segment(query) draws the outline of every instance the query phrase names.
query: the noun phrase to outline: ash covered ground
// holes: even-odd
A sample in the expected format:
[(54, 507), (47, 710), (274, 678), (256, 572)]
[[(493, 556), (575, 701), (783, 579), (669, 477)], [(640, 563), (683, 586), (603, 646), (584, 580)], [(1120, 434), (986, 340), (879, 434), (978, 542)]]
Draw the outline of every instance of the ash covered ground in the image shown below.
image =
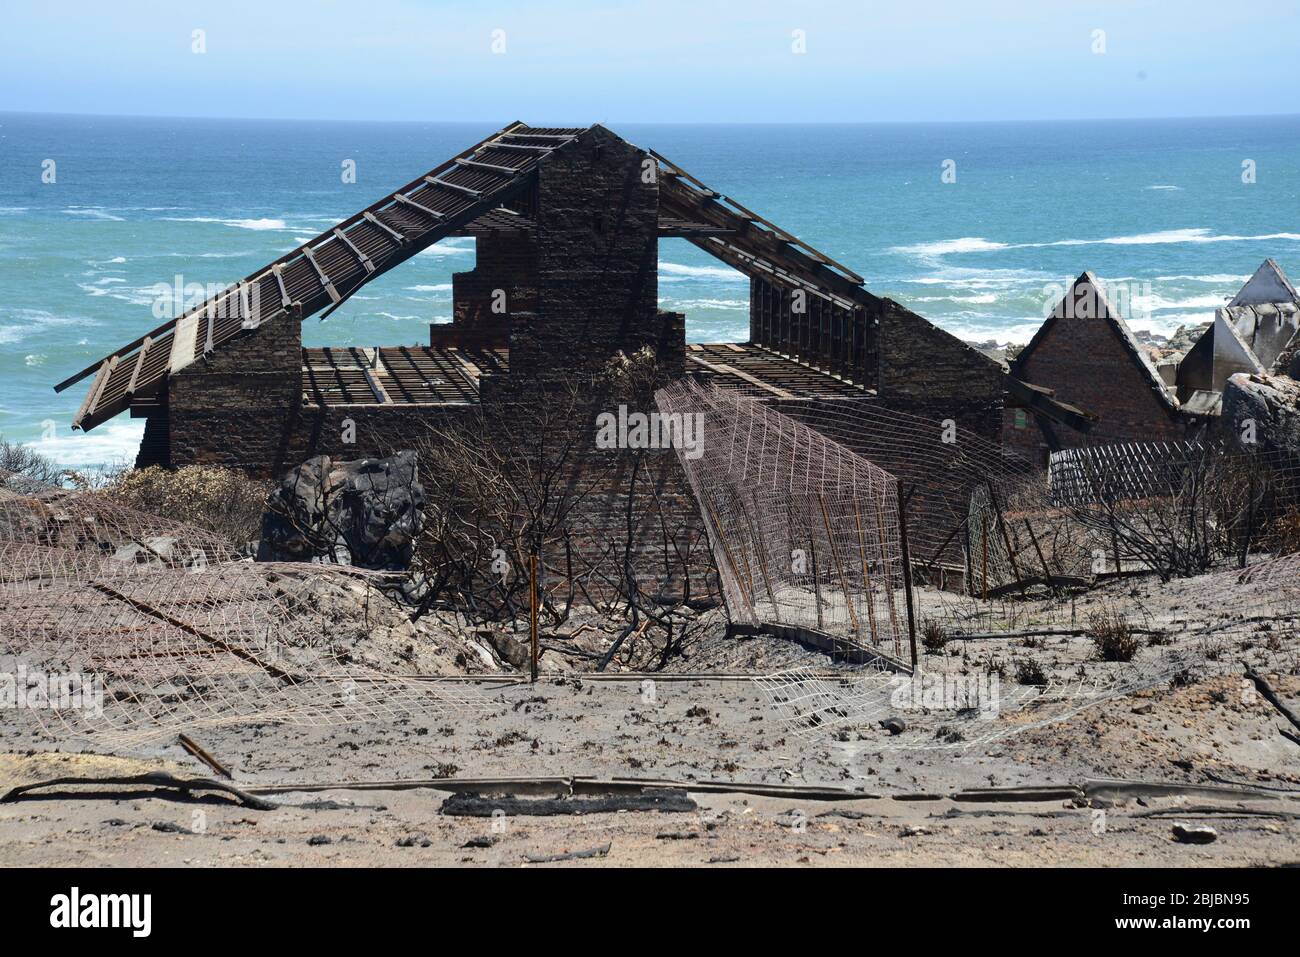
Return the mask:
[[(662, 652), (651, 640), (627, 643), (602, 675), (592, 671), (620, 628), (591, 612), (545, 638), (537, 684), (509, 663), (523, 630), (483, 632), (445, 614), (408, 627), (384, 619), (382, 662), (417, 663), (427, 683), (447, 693), (407, 716), (305, 723), (274, 719), (197, 723), (186, 731), (231, 772), (236, 786), (261, 793), (278, 807), (256, 811), (217, 793), (186, 794), (145, 785), (73, 784), (40, 789), (0, 807), (0, 855), (14, 864), (418, 864), (469, 862), (512, 866), (580, 851), (573, 865), (1076, 864), (1284, 864), (1299, 861), (1300, 746), (1279, 732), (1291, 726), (1244, 676), (1246, 666), (1262, 674), (1285, 703), (1300, 700), (1295, 620), (1279, 616), (1275, 585), (1242, 586), (1223, 574), (1163, 584), (1148, 578), (1116, 580), (1084, 594), (995, 610), (922, 588), (918, 617), (943, 621), (950, 635), (972, 634), (921, 650), (924, 675), (997, 678), (1005, 708), (994, 717), (975, 708), (938, 708), (897, 695), (897, 678), (778, 638), (727, 636), (723, 612), (678, 610), (691, 636), (660, 674), (641, 671)], [(462, 818), (440, 812), (450, 793), (432, 780), (470, 778), (634, 780), (686, 789), (692, 810)], [(214, 776), (169, 734), (123, 744), (110, 738), (70, 740), (27, 720), (0, 729), (0, 790), (59, 777), (103, 778), (156, 769), (191, 778)], [(813, 678), (843, 692), (846, 705), (803, 723), (781, 706), (782, 685), (752, 680), (777, 675)], [(1123, 616), (1142, 632), (1133, 662), (1102, 662), (1085, 623), (1102, 611)], [(1026, 677), (1068, 689), (1103, 689), (1086, 707), (1045, 696)], [(1189, 844), (1174, 838), (1174, 826), (1206, 826), (1217, 832), (1212, 844)], [(990, 803), (972, 791), (1050, 787), (1074, 793), (1030, 792)], [(1085, 784), (1105, 780), (1146, 783), (1111, 793)], [(997, 617), (1012, 635), (997, 638), (986, 625)], [(533, 787), (567, 796), (569, 785), (540, 783)], [(489, 796), (503, 784), (475, 787)]]

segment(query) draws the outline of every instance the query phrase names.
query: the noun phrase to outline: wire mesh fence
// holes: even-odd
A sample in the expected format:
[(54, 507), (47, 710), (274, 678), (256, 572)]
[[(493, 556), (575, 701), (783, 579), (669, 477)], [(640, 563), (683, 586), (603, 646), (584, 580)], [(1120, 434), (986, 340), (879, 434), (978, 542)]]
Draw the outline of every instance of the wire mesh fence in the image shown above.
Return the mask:
[(0, 475), (0, 683), (16, 721), (30, 721), (59, 739), (80, 738), (123, 747), (182, 729), (256, 721), (308, 725), (333, 725), (486, 705), (475, 692), (441, 682), (408, 660), (408, 621), (383, 593), (384, 576), (336, 567), (243, 561), (233, 545), (202, 529), (107, 503), (97, 495), (34, 485), (13, 475)]
[(1076, 524), (1103, 534), (1099, 556), (1111, 553), (1116, 571), (1131, 562), (1131, 566), (1153, 570), (1163, 578), (1204, 573), (1234, 556), (1243, 568), (1252, 556), (1294, 550), (1300, 543), (1300, 464), (1284, 450), (1242, 450), (1211, 441), (1112, 444), (1069, 449), (1052, 454), (1049, 469), (1050, 502), (1061, 507)]
[(763, 403), (718, 389), (682, 380), (657, 392), (658, 407), (669, 417), (700, 416), (698, 456), (692, 457), (679, 448), (679, 456), (706, 523), (732, 619), (751, 625), (767, 623), (805, 628), (838, 636), (851, 645), (901, 651), (906, 625), (897, 479), (826, 436)]

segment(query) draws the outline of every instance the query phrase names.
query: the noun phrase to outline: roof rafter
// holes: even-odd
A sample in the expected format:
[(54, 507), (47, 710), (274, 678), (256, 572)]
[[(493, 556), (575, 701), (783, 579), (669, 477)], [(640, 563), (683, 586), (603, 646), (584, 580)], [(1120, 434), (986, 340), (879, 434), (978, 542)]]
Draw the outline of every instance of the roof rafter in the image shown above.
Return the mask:
[[(55, 389), (59, 392), (94, 374), (94, 382), (74, 421), (74, 428), (89, 429), (124, 410), (135, 399), (146, 399), (162, 389), (168, 377), (200, 356), (209, 356), (231, 338), (287, 315), (300, 319), (324, 310), (327, 316), (366, 283), (525, 191), (535, 179), (537, 161), (585, 132), (581, 129), (536, 132), (516, 121), (242, 280), (60, 383)], [(485, 151), (501, 148), (527, 149), (517, 168), (478, 158)], [(171, 335), (168, 362), (148, 361), (150, 347), (165, 335)], [(450, 182), (444, 176), (463, 171), (472, 187)], [(502, 137), (518, 137), (526, 142), (503, 142)], [(250, 287), (260, 294), (251, 298)]]

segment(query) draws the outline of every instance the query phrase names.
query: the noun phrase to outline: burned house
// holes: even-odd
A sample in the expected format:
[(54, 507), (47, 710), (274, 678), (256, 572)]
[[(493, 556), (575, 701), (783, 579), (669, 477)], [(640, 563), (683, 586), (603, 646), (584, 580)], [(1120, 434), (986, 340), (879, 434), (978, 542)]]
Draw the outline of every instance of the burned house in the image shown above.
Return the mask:
[(1011, 365), (1012, 377), (1048, 389), (1059, 400), (1089, 409), (1098, 419), (1087, 434), (1027, 415), (1024, 410), (1007, 409), (1003, 444), (1040, 463), (1052, 452), (1079, 445), (1180, 440), (1199, 436), (1220, 414), (1223, 388), (1234, 373), (1285, 375), (1294, 378), (1300, 371), (1300, 296), (1274, 260), (1266, 260), (1227, 305), (1216, 310), (1215, 319), (1181, 359), (1154, 365), (1108, 297), (1101, 283), (1090, 272), (1082, 274)]
[(1087, 432), (1016, 409), (1007, 409), (1003, 444), (1041, 466), (1052, 452), (1080, 445), (1140, 441), (1180, 440), (1199, 427), (1203, 418), (1184, 407), (1139, 345), (1131, 329), (1109, 301), (1102, 283), (1087, 271), (1076, 280), (1026, 346), (1010, 363), (1012, 377), (1051, 391), (1057, 399), (1088, 410), (1096, 419)]
[[(60, 383), (58, 390), (90, 380), (73, 427), (88, 431), (124, 411), (147, 420), (137, 465), (220, 464), (271, 477), (318, 453), (357, 459), (402, 448), (426, 423), (537, 395), (544, 383), (646, 346), (653, 348), (662, 377), (694, 376), (789, 408), (818, 403), (860, 403), (889, 408), (932, 424), (936, 444), (945, 423), (985, 441), (998, 442), (1004, 408), (1016, 407), (1040, 421), (1087, 429), (1087, 417), (1007, 375), (1005, 368), (896, 302), (868, 293), (861, 276), (660, 156), (631, 144), (604, 128), (537, 128), (514, 122), (217, 295)], [(358, 289), (444, 237), (475, 237), (476, 266), (453, 277), (453, 322), (432, 325), (428, 342), (303, 348), (300, 325), (308, 316), (335, 311)], [(658, 242), (681, 236), (750, 279), (750, 336), (746, 343), (686, 344), (683, 316), (657, 308)]]
[(1221, 406), (1223, 390), (1230, 376), (1237, 373), (1283, 375), (1295, 378), (1300, 374), (1300, 296), (1275, 261), (1267, 259), (1228, 304), (1216, 311), (1214, 321), (1177, 365), (1176, 380), (1178, 399), (1185, 405), (1217, 414)]

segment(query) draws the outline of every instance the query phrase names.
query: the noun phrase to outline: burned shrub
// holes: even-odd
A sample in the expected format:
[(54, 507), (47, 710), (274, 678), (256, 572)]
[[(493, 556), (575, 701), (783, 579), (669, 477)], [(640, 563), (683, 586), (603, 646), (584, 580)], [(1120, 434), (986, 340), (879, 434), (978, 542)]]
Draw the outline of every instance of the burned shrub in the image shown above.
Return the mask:
[(61, 485), (65, 472), (51, 460), (43, 456), (26, 446), (9, 442), (0, 437), (0, 475), (11, 473), (23, 476), (36, 482), (51, 485)]
[(922, 626), (922, 642), (926, 652), (933, 654), (940, 654), (949, 641), (949, 636), (943, 625), (938, 620), (926, 619)]
[(1021, 685), (1042, 686), (1048, 683), (1047, 677), (1042, 667), (1036, 659), (1026, 657), (1017, 659), (1015, 666), (1015, 682)]
[(218, 534), (232, 542), (243, 543), (256, 540), (259, 536), (269, 483), (250, 479), (240, 471), (214, 466), (192, 465), (173, 470), (155, 466), (125, 471), (94, 493), (116, 504), (182, 521)]
[(1109, 662), (1130, 662), (1136, 655), (1139, 645), (1138, 637), (1129, 624), (1126, 616), (1119, 611), (1097, 613), (1090, 617), (1086, 632), (1096, 647), (1100, 659)]

